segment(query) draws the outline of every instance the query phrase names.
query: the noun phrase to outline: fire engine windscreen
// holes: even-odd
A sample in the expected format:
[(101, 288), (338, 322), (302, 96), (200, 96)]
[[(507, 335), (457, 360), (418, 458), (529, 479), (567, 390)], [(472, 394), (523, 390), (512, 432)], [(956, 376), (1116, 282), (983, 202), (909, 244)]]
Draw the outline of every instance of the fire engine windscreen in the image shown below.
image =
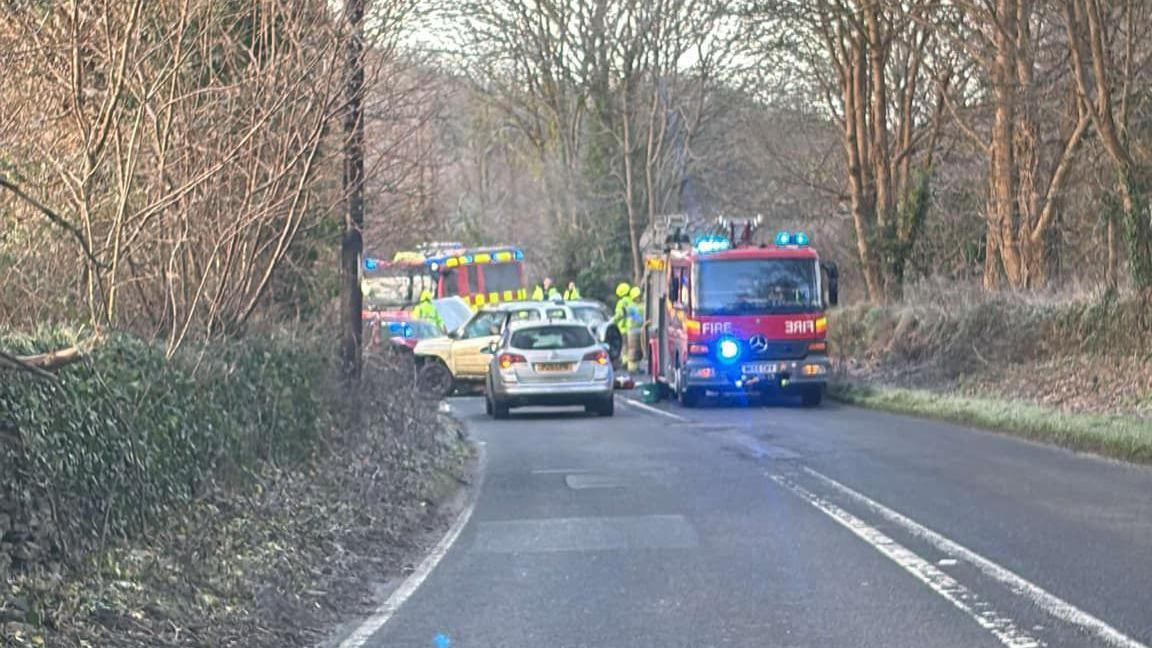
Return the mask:
[(435, 290), (435, 283), (433, 278), (427, 274), (408, 270), (384, 270), (374, 273), (366, 273), (362, 283), (365, 307), (374, 308), (398, 307), (415, 303), (423, 290)]
[(520, 289), (519, 263), (497, 263), (483, 266), (485, 290), (489, 292), (500, 292)]
[(822, 304), (817, 282), (818, 274), (816, 261), (801, 259), (741, 259), (704, 261), (699, 264), (696, 282), (696, 313), (703, 315), (733, 315), (767, 313), (797, 313), (821, 309)]

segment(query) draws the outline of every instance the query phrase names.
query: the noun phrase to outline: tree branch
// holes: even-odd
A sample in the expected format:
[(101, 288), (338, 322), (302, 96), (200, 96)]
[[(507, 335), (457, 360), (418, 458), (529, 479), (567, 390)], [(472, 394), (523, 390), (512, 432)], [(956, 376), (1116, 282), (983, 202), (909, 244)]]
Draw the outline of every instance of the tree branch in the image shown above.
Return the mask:
[(89, 261), (95, 268), (108, 269), (107, 264), (100, 262), (94, 255), (84, 235), (78, 228), (45, 204), (25, 192), (17, 185), (0, 173), (0, 187), (4, 188), (34, 208), (54, 224), (68, 232), (76, 241)]

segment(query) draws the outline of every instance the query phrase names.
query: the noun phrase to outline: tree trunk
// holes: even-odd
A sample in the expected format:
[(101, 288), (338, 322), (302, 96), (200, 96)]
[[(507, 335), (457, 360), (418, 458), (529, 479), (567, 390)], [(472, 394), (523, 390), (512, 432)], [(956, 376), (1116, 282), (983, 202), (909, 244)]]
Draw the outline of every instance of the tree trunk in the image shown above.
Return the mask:
[(340, 259), (342, 331), (341, 350), (343, 375), (349, 385), (357, 384), (360, 377), (362, 357), (362, 307), (363, 299), (360, 282), (360, 266), (363, 249), (364, 199), (364, 138), (363, 105), (364, 79), (363, 56), (363, 28), (364, 0), (346, 0), (344, 9), (348, 28), (345, 68), (345, 82), (346, 104), (343, 124), (345, 141), (344, 148), (343, 190), (346, 209)]
[(1125, 235), (1128, 247), (1129, 266), (1133, 284), (1138, 290), (1145, 291), (1152, 289), (1152, 225), (1149, 221), (1147, 195), (1141, 182), (1131, 168), (1122, 169), (1118, 190), (1120, 194), (1125, 223)]
[[(1017, 240), (1017, 168), (1014, 154), (1017, 94), (1015, 90), (1015, 36), (1018, 4), (1015, 0), (999, 0), (997, 14), (1002, 22), (995, 29), (996, 54), (993, 72), (993, 89), (994, 115), (992, 131), (990, 173), (990, 198), (988, 208), (989, 239), (986, 249), (989, 257), (986, 263), (986, 273), (993, 261), (992, 256), (999, 257), (995, 267), (1003, 269), (1004, 277), (1011, 286), (1018, 287), (1022, 284), (1022, 267)], [(999, 282), (995, 279), (989, 280), (986, 276), (985, 287), (995, 287)]]
[(1112, 291), (1118, 289), (1118, 243), (1116, 229), (1117, 216), (1114, 212), (1108, 214), (1107, 221), (1107, 257), (1104, 280), (1106, 289)]
[[(630, 89), (625, 88), (622, 93), (623, 110), (622, 117), (623, 144), (622, 149), (624, 172), (624, 182), (626, 211), (631, 259), (632, 279), (633, 285), (639, 284), (643, 271), (642, 256), (639, 243), (640, 232), (637, 223), (632, 157), (633, 153), (632, 147), (631, 110), (632, 104), (629, 100)], [(654, 196), (648, 195), (650, 201)]]
[(1000, 261), (999, 229), (995, 177), (990, 168), (988, 180), (988, 194), (986, 211), (984, 268), (983, 269), (982, 284), (985, 291), (994, 291), (1001, 288), (1004, 276)]
[(844, 112), (844, 125), (843, 142), (848, 165), (848, 181), (852, 215), (855, 229), (858, 255), (864, 277), (869, 300), (879, 303), (884, 301), (883, 282), (873, 248), (873, 229), (875, 221), (875, 194), (868, 170), (866, 115), (867, 85), (863, 78), (866, 74), (864, 46), (856, 43), (851, 50), (851, 59), (846, 67), (848, 77), (842, 85)]

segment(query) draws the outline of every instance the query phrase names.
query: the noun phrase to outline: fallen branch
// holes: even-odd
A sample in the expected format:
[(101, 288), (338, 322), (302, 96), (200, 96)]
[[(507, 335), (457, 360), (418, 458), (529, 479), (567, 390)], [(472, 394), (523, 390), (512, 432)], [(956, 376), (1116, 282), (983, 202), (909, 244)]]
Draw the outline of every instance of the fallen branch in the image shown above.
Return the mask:
[(7, 369), (24, 371), (30, 373), (36, 377), (51, 380), (56, 380), (56, 376), (48, 371), (33, 364), (28, 363), (22, 358), (0, 351), (0, 369)]
[(26, 365), (48, 371), (53, 371), (68, 365), (80, 359), (84, 353), (78, 346), (72, 346), (67, 348), (36, 355), (20, 357), (19, 360)]
[(42, 378), (56, 379), (52, 372), (58, 370), (81, 359), (92, 350), (101, 338), (97, 336), (69, 347), (40, 354), (25, 356), (16, 356), (0, 350), (0, 369), (8, 369), (25, 371)]

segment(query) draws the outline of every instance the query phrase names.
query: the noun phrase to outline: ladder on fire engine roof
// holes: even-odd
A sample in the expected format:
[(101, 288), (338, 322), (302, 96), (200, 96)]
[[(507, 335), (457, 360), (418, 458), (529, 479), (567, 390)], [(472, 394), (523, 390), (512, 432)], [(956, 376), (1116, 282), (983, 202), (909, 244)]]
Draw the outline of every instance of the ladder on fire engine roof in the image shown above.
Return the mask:
[(720, 216), (709, 219), (692, 217), (686, 213), (659, 215), (642, 234), (640, 240), (640, 248), (646, 253), (657, 253), (669, 248), (681, 245), (690, 245), (697, 236), (708, 234), (720, 234), (734, 238), (740, 238), (747, 227), (750, 236), (754, 237), (758, 228), (762, 223), (762, 216), (736, 218), (725, 216)]

